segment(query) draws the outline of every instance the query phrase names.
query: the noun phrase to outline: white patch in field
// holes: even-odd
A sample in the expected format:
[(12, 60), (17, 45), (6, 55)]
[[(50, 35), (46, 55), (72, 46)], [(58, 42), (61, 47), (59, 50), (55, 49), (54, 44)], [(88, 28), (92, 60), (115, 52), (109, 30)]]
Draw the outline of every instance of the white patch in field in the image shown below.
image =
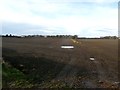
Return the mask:
[(114, 82), (114, 84), (120, 84), (120, 82)]
[(23, 67), (25, 65), (20, 64), (20, 67)]
[(66, 45), (62, 45), (61, 48), (72, 49), (75, 47), (73, 46), (68, 45), (70, 46), (67, 45), (65, 46)]
[(93, 57), (91, 57), (90, 60), (93, 61), (96, 59)]

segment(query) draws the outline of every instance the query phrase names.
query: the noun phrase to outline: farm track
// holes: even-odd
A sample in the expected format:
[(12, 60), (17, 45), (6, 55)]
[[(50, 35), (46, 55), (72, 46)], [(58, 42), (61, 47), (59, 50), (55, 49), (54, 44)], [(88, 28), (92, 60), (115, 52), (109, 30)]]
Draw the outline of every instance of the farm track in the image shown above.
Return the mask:
[[(60, 73), (59, 73), (55, 79), (56, 80), (66, 81), (64, 82), (66, 83), (72, 87), (75, 80), (73, 77), (75, 77), (78, 71), (79, 70), (75, 67), (71, 65), (75, 65), (76, 61), (77, 63), (77, 58), (73, 57), (69, 54), (68, 53), (68, 57), (69, 61), (64, 67)], [(63, 40), (62, 43), (67, 43), (65, 44), (71, 45), (71, 41), (69, 40), (70, 41), (66, 40), (68, 41)], [(71, 50), (73, 49), (68, 49), (71, 53), (75, 53)]]
[(71, 66), (72, 63), (73, 65), (76, 60), (75, 59), (71, 59), (69, 63), (63, 68), (61, 72), (57, 75), (56, 80), (65, 81), (66, 84), (67, 82), (68, 86), (69, 84), (71, 88), (72, 87), (75, 80), (74, 78), (76, 75), (78, 71), (78, 69), (74, 67)]
[[(65, 83), (71, 87), (73, 87), (76, 81), (76, 76), (79, 71), (79, 68), (74, 67), (76, 66), (73, 67), (72, 65), (77, 65), (75, 64), (80, 62), (77, 60), (81, 60), (79, 59), (84, 60), (85, 60), (86, 55), (85, 54), (86, 52), (79, 52), (78, 54), (80, 57), (79, 58), (73, 57), (69, 55), (68, 54), (70, 61), (69, 62), (62, 70), (57, 76), (55, 79), (55, 80), (60, 81), (58, 80), (62, 81), (66, 82)], [(82, 82), (86, 88), (95, 88), (98, 86), (94, 83), (96, 82), (92, 82), (94, 81), (87, 79), (89, 80), (83, 80)], [(81, 42), (76, 41), (72, 39), (73, 44), (74, 42), (74, 46), (77, 45), (77, 46), (82, 44), (81, 43)], [(79, 47), (80, 51), (82, 50), (82, 51), (84, 50), (80, 48)], [(96, 68), (100, 70), (100, 66), (99, 67), (99, 68), (98, 68)], [(74, 53), (73, 51), (72, 53)], [(95, 66), (97, 67), (97, 65)]]

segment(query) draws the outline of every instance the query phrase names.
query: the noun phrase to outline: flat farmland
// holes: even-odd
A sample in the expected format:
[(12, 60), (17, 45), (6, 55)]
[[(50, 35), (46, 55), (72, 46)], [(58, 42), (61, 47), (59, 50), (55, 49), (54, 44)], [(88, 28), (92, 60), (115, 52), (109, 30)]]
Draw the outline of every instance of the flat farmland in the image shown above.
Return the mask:
[[(56, 88), (60, 87), (69, 88), (116, 88), (118, 83), (118, 40), (116, 39), (78, 39), (74, 40), (69, 38), (43, 38), (37, 37), (23, 38), (19, 38), (6, 37), (2, 38), (2, 48), (3, 60), (9, 64), (10, 68), (14, 68), (20, 72), (23, 76), (18, 75), (20, 77), (19, 80), (18, 79), (16, 74), (16, 77), (12, 77), (12, 80), (8, 79), (11, 77), (8, 77), (6, 69), (3, 68), (3, 87), (8, 87), (12, 88), (17, 87), (26, 87), (22, 84), (25, 83), (31, 88), (33, 87), (42, 88)], [(64, 49), (60, 47), (63, 45), (71, 45), (75, 47), (72, 49)], [(19, 81), (21, 81), (21, 84), (14, 82), (15, 80)], [(93, 60), (90, 59), (92, 58)]]

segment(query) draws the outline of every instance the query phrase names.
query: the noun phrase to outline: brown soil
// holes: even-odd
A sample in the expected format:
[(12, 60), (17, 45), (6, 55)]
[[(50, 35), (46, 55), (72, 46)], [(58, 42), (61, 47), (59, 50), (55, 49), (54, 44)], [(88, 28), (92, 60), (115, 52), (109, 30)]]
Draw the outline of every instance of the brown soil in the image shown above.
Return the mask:
[[(81, 39), (77, 40), (78, 43), (73, 42), (71, 39), (63, 39), (53, 38), (55, 39), (49, 38), (3, 38), (3, 48), (6, 48), (15, 50), (20, 53), (27, 55), (31, 55), (35, 57), (43, 57), (51, 59), (56, 62), (59, 63), (64, 63), (65, 65), (61, 70), (57, 76), (51, 80), (51, 84), (54, 81), (59, 81), (64, 82), (71, 87), (80, 87), (82, 86), (86, 88), (106, 88), (117, 87), (117, 83), (116, 85), (115, 82), (118, 82), (118, 40), (106, 39)], [(72, 49), (61, 49), (61, 45), (72, 45), (76, 48)], [(93, 62), (92, 60), (91, 62), (90, 57), (94, 57), (95, 59)]]

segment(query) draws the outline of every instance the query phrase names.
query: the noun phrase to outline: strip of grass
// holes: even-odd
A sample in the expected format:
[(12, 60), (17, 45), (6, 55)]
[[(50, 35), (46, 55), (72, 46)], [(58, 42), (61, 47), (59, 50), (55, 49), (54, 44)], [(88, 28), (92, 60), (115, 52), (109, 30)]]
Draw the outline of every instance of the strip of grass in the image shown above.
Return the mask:
[(31, 82), (27, 81), (25, 76), (22, 72), (17, 69), (13, 67), (8, 63), (4, 62), (6, 63), (2, 64), (2, 72), (3, 70), (2, 75), (2, 80), (3, 78), (2, 82), (3, 88), (13, 88), (11, 87), (16, 88), (22, 88), (20, 87), (25, 88), (31, 88), (33, 85), (29, 83)]

